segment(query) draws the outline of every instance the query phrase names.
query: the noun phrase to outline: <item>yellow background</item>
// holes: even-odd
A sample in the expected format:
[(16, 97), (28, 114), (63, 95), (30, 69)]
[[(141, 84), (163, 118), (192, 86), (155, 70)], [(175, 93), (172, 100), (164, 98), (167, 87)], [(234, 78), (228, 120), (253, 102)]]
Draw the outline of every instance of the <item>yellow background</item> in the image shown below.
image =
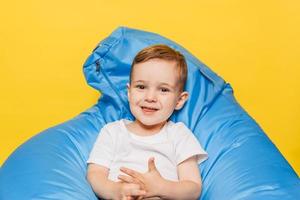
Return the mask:
[(258, 122), (297, 172), (300, 173), (300, 66), (300, 1), (296, 0), (217, 0), (181, 1), (171, 0), (165, 1), (157, 0), (147, 1), (139, 0), (135, 1), (73, 0), (55, 0), (47, 1), (33, 0), (21, 1), (12, 0), (0, 2), (0, 48), (0, 89), (1, 93), (0, 104), (0, 165), (20, 145), (28, 139), (44, 129), (70, 119), (94, 104), (98, 100), (99, 93), (86, 85), (82, 70), (82, 65), (98, 42), (120, 25), (155, 32), (174, 40), (185, 47), (233, 86), (237, 98), (241, 104)]

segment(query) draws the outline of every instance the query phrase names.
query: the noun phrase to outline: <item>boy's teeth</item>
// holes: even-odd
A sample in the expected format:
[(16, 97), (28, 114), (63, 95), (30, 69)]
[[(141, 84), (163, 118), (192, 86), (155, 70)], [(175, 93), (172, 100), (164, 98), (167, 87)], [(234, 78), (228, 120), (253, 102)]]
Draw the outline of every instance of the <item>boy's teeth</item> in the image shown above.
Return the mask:
[(156, 108), (145, 107), (141, 107), (144, 109), (157, 110)]

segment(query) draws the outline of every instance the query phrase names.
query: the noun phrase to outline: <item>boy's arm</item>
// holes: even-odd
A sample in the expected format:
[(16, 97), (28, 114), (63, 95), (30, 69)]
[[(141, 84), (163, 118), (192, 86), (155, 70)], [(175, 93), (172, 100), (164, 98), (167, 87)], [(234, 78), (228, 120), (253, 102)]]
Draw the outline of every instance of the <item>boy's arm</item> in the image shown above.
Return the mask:
[(124, 172), (131, 177), (127, 177), (123, 175), (118, 176), (120, 179), (128, 183), (133, 182), (138, 179), (140, 181), (144, 184), (147, 191), (146, 197), (160, 196), (163, 199), (185, 200), (184, 199), (190, 200), (199, 198), (201, 192), (201, 188), (202, 184), (197, 163), (196, 155), (179, 164), (177, 168), (178, 169), (179, 181), (170, 181), (163, 178), (159, 173), (155, 166), (153, 158), (150, 158), (148, 164), (148, 172), (142, 174), (133, 170), (126, 168), (120, 168)]
[(201, 193), (202, 185), (201, 177), (200, 175), (196, 157), (194, 156), (179, 164), (177, 168), (178, 170), (179, 180), (178, 182), (165, 180), (163, 182), (161, 185), (161, 188), (159, 192), (160, 194), (159, 196), (164, 199), (178, 199), (182, 200), (186, 199), (189, 200), (194, 199), (198, 199)]
[(119, 182), (110, 181), (108, 178), (108, 174), (109, 172), (108, 168), (95, 164), (89, 164), (88, 166), (87, 175), (87, 179), (90, 183), (94, 191), (97, 195), (97, 196), (102, 198), (107, 199), (121, 200), (129, 198), (129, 200), (131, 196), (137, 196), (144, 195), (145, 191), (141, 190), (139, 185), (131, 183), (131, 184)]

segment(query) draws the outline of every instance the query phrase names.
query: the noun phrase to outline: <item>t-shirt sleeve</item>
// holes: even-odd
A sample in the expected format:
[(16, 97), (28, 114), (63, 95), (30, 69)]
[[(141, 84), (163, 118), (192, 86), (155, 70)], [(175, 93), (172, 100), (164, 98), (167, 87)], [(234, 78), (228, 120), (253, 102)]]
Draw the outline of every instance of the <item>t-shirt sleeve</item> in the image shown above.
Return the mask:
[(87, 163), (92, 163), (96, 164), (109, 168), (112, 162), (113, 158), (113, 146), (114, 148), (113, 142), (113, 138), (112, 136), (106, 127), (104, 126), (101, 130), (95, 142), (91, 152), (87, 161)]
[(179, 123), (178, 126), (175, 139), (176, 162), (177, 166), (180, 163), (193, 156), (197, 156), (197, 160), (198, 164), (202, 163), (204, 161), (208, 158), (208, 154), (207, 153), (201, 146), (199, 142), (192, 132), (182, 123)]

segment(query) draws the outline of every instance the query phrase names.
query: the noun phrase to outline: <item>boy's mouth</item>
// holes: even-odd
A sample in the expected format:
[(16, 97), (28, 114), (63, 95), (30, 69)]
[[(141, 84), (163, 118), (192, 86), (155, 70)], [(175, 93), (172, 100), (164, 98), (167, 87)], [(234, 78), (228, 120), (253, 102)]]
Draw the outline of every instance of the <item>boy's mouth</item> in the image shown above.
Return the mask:
[(152, 107), (141, 106), (142, 110), (145, 112), (154, 112), (158, 110), (159, 110), (159, 109)]

